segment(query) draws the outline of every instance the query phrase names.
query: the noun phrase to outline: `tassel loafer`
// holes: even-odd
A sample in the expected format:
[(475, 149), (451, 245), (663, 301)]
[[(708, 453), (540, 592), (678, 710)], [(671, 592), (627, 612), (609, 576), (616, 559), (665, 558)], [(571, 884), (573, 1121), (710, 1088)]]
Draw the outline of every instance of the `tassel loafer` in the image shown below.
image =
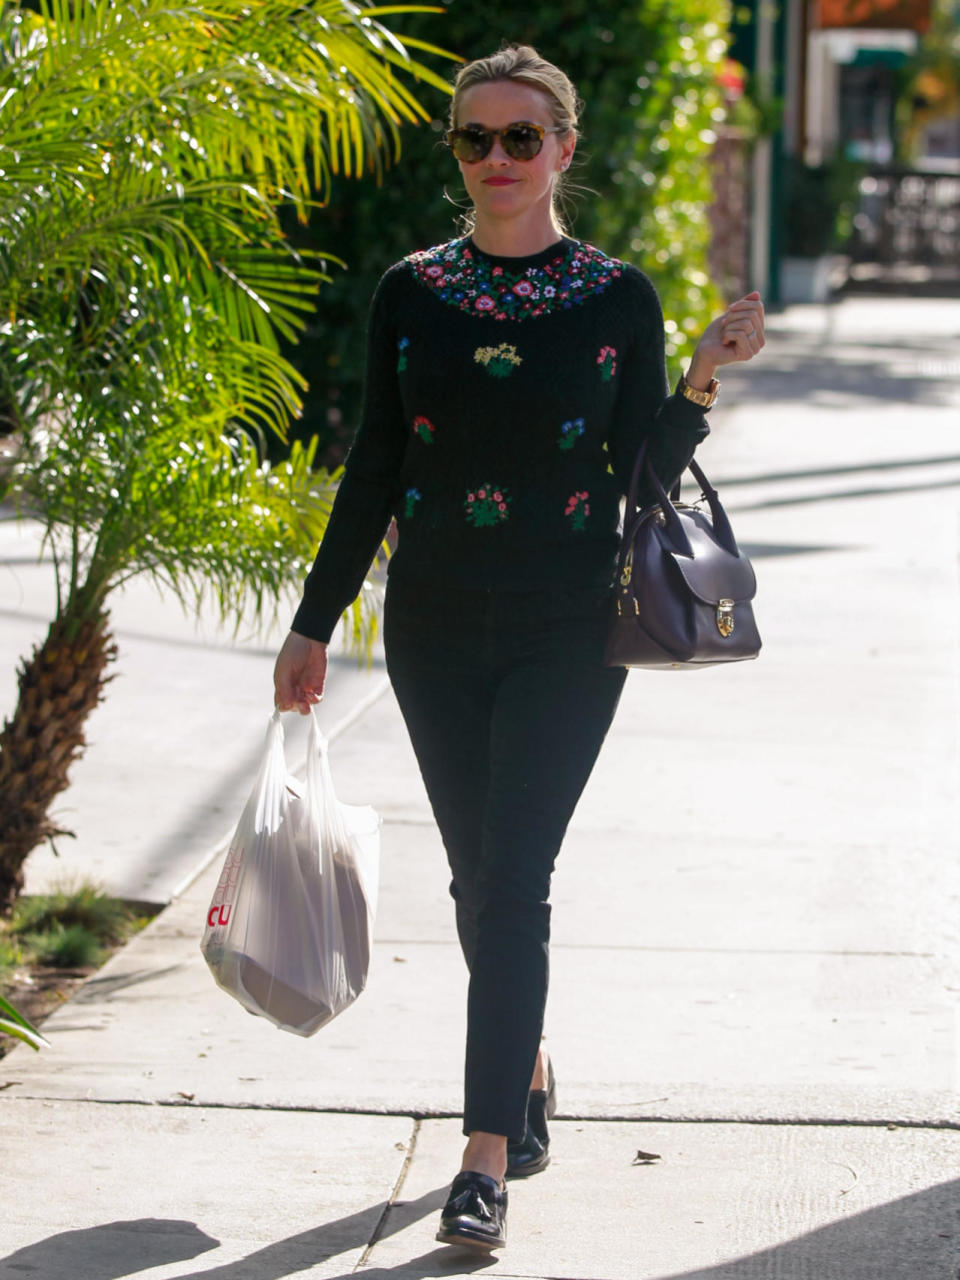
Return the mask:
[(463, 1171), (453, 1180), (447, 1202), (442, 1211), (440, 1227), (435, 1239), (443, 1243), (487, 1250), (503, 1247), (506, 1243), (507, 1191), (493, 1178), (475, 1171)]
[(549, 1146), (550, 1142), (547, 1121), (557, 1111), (556, 1084), (552, 1060), (548, 1059), (547, 1089), (543, 1090), (529, 1090), (525, 1133), (521, 1140), (508, 1142), (506, 1178), (512, 1179), (530, 1176), (545, 1169), (550, 1162)]

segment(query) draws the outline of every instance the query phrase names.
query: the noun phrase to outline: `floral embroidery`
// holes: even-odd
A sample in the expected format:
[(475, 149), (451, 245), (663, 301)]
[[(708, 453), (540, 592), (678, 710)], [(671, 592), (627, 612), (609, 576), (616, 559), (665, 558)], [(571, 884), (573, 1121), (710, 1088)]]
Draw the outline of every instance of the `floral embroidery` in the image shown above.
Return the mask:
[(517, 353), (515, 346), (507, 343), (503, 343), (496, 347), (482, 347), (477, 349), (474, 354), (474, 361), (483, 365), (491, 376), (498, 378), (506, 378), (512, 373), (514, 368), (520, 366), (522, 359)]
[(564, 516), (570, 519), (572, 527), (576, 532), (584, 529), (586, 521), (590, 514), (589, 500), (589, 493), (585, 491), (577, 491), (568, 498)]
[(597, 363), (601, 368), (601, 376), (603, 381), (610, 381), (616, 373), (616, 349), (605, 345), (600, 351), (597, 357)]
[(558, 247), (556, 256), (539, 265), (514, 271), (500, 264), (495, 265), (473, 248), (468, 238), (461, 238), (408, 256), (407, 261), (420, 282), (435, 291), (440, 300), (466, 313), (487, 315), (495, 320), (520, 320), (571, 309), (593, 295), (601, 293), (624, 272), (624, 263), (607, 256), (591, 245), (570, 241)]
[(505, 488), (498, 488), (490, 484), (486, 484), (468, 492), (464, 504), (467, 521), (476, 527), (492, 526), (507, 520), (509, 513), (509, 504), (511, 500)]
[(404, 516), (408, 519), (412, 518), (415, 513), (416, 505), (422, 499), (422, 495), (418, 489), (411, 487), (405, 492), (404, 507)]
[(414, 418), (413, 425), (413, 432), (426, 444), (432, 444), (434, 440), (435, 427), (429, 419), (424, 416), (420, 415)]
[(584, 434), (585, 427), (584, 419), (580, 417), (562, 424), (558, 443), (561, 450), (568, 451), (573, 448), (578, 438)]
[(398, 340), (398, 353), (397, 372), (402, 372), (406, 370), (408, 361), (406, 352), (410, 345), (410, 340), (405, 337)]

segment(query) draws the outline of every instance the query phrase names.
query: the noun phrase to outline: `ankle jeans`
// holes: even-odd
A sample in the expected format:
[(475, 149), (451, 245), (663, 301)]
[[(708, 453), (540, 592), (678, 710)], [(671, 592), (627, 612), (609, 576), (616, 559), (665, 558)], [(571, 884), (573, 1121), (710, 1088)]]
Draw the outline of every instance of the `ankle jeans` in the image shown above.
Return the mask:
[(410, 736), (448, 858), (459, 940), (469, 971), (463, 1132), (486, 1131), (520, 1141), (524, 1134), (527, 1096), (541, 1036), (547, 993), (551, 874), (566, 828), (608, 731), (627, 672), (601, 665), (611, 593), (596, 589), (520, 593), (432, 587), (389, 579), (385, 604), (384, 635), (388, 672)]

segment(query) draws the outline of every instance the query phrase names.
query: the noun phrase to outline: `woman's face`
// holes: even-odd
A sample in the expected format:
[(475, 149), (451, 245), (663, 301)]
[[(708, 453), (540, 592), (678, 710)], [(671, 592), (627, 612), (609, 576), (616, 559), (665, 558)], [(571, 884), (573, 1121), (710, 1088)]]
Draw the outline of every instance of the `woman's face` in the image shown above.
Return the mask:
[[(475, 163), (458, 162), (463, 181), (480, 219), (536, 219), (541, 216), (552, 225), (551, 210), (553, 188), (557, 175), (569, 162), (575, 147), (575, 134), (571, 131), (567, 136), (546, 132), (540, 153), (530, 161), (514, 161), (504, 151), (499, 137), (495, 138), (492, 149), (485, 158)], [(554, 123), (548, 97), (534, 87), (511, 81), (497, 81), (474, 86), (463, 93), (458, 106), (457, 126), (477, 125), (499, 130), (512, 123), (524, 121), (550, 128)]]

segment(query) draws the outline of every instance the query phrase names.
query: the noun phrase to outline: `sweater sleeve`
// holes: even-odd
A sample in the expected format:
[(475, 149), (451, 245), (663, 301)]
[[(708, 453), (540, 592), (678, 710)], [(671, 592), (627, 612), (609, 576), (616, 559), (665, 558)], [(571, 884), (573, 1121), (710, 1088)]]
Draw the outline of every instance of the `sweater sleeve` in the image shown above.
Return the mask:
[(405, 267), (399, 263), (383, 276), (372, 301), (368, 323), (363, 407), (359, 429), (346, 461), (330, 518), (312, 567), (306, 579), (303, 596), (292, 623), (293, 630), (312, 639), (328, 643), (343, 611), (356, 599), (374, 557), (385, 536), (393, 512), (398, 476), (407, 442), (397, 372), (396, 307)]
[[(622, 494), (627, 493), (636, 456), (644, 440), (649, 440), (649, 456), (657, 475), (668, 491), (689, 463), (697, 446), (709, 432), (703, 410), (676, 392), (670, 395), (666, 372), (664, 324), (660, 302), (652, 283), (637, 268), (627, 267), (627, 281), (630, 288), (633, 343), (626, 353), (609, 444), (612, 465)], [(642, 506), (656, 499), (650, 482), (641, 481), (638, 500)]]

